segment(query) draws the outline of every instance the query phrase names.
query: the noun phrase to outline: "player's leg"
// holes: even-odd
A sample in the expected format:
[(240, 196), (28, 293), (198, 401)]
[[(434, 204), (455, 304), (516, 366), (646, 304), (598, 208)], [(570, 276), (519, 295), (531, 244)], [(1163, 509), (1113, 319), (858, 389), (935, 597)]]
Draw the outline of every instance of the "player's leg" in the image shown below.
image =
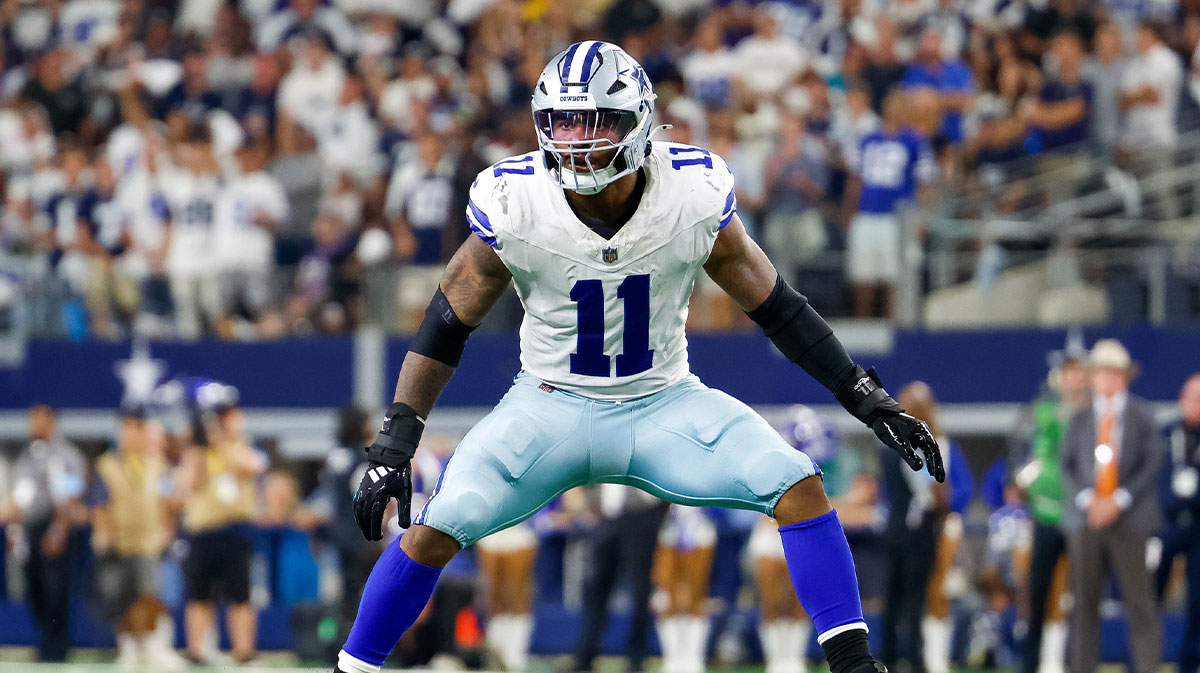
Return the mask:
[(754, 528), (747, 550), (752, 564), (760, 598), (759, 633), (767, 673), (803, 673), (806, 669), (806, 650), (811, 632), (810, 621), (792, 589), (784, 552), (775, 522), (768, 517), (763, 517), (763, 521)]
[(816, 463), (786, 443), (756, 412), (726, 394), (707, 388), (693, 377), (631, 405), (635, 418), (635, 449), (626, 479), (664, 498), (685, 504), (723, 506), (757, 510), (776, 518), (794, 588), (806, 611), (811, 615), (833, 673), (876, 670), (867, 641), (853, 559), (844, 532), (824, 492)]
[(522, 374), (498, 405), (464, 437), (446, 467), (431, 498), (402, 537), (387, 548), (374, 567), (365, 586), (359, 612), (339, 659), (339, 668), (346, 673), (375, 673), (403, 633), (410, 627), (429, 600), (441, 570), (459, 550), (488, 535), (523, 521), (565, 490), (587, 480), (587, 453), (577, 431), (585, 415), (585, 403), (577, 397), (540, 390), (537, 380)]

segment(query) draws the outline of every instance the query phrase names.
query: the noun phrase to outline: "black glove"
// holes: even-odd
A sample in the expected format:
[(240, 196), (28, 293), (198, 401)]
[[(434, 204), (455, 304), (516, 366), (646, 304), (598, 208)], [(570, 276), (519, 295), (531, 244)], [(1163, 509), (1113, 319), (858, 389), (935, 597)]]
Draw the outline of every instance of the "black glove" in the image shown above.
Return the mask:
[(919, 471), (925, 465), (932, 476), (939, 482), (945, 482), (945, 471), (939, 447), (927, 424), (907, 413), (884, 389), (874, 369), (864, 371), (858, 366), (855, 377), (835, 395), (846, 409), (870, 428), (885, 445), (897, 452), (914, 471)]
[(394, 496), (398, 502), (398, 516), (401, 529), (411, 526), (411, 499), (413, 491), (410, 462), (420, 441), (425, 423), (410, 406), (396, 402), (388, 409), (386, 419), (374, 443), (366, 449), (369, 460), (368, 468), (353, 499), (354, 517), (365, 539), (375, 541), (382, 539), (383, 518), (389, 500)]
[(398, 467), (390, 467), (374, 461), (370, 461), (367, 469), (353, 498), (353, 508), (355, 519), (366, 540), (377, 541), (382, 539), (382, 528), (384, 516), (390, 498), (395, 497), (398, 503), (398, 520), (401, 528), (408, 528), (411, 524), (411, 500), (413, 491), (410, 462), (406, 461)]

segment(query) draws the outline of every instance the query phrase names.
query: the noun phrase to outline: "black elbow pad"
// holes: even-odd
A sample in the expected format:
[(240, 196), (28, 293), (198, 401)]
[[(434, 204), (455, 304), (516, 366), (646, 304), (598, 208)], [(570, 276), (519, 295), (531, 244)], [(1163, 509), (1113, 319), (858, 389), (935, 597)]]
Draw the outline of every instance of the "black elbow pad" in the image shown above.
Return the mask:
[(409, 351), (426, 356), (453, 367), (458, 365), (467, 340), (475, 327), (465, 324), (458, 318), (445, 295), (439, 287), (427, 307), (424, 318), (410, 345)]

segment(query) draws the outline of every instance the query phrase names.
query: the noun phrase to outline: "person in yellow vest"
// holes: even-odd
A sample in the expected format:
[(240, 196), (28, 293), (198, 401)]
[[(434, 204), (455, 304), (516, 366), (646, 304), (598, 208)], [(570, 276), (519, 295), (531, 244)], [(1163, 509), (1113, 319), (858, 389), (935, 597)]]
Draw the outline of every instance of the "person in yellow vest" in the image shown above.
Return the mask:
[(161, 428), (146, 421), (144, 410), (139, 407), (121, 410), (116, 447), (100, 456), (95, 465), (96, 475), (92, 501), (93, 523), (92, 545), (97, 557), (96, 585), (109, 617), (115, 626), (118, 649), (118, 664), (127, 669), (145, 666), (158, 670), (180, 670), (185, 664), (173, 649), (174, 625), (158, 595), (160, 587), (160, 559), (174, 536), (166, 500), (170, 487), (163, 447)]
[(216, 601), (229, 601), (227, 617), (233, 659), (241, 664), (256, 658), (257, 613), (250, 600), (250, 567), (253, 554), (252, 526), (258, 507), (258, 479), (269, 467), (267, 456), (249, 445), (244, 430), (245, 414), (236, 405), (236, 391), (225, 385), (223, 398), (210, 406), (202, 404), (195, 412), (196, 441), (184, 451), (178, 476), (178, 484), (184, 503), (182, 527), (189, 545), (184, 567), (187, 601), (185, 613), (186, 657), (195, 663), (211, 663), (214, 659)]

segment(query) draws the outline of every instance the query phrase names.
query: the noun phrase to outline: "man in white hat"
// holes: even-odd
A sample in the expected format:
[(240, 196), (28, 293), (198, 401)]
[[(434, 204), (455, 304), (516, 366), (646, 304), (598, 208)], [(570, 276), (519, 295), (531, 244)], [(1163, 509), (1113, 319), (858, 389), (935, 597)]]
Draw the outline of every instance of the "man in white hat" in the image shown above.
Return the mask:
[(1067, 433), (1062, 465), (1068, 503), (1063, 522), (1068, 539), (1072, 591), (1076, 600), (1072, 628), (1072, 672), (1094, 673), (1099, 663), (1101, 620), (1099, 606), (1107, 585), (1106, 568), (1112, 569), (1121, 588), (1136, 673), (1157, 672), (1162, 660), (1160, 626), (1146, 562), (1146, 543), (1162, 524), (1155, 485), (1163, 456), (1162, 440), (1149, 404), (1127, 392), (1135, 369), (1127, 350), (1115, 339), (1098, 340), (1090, 354), (1093, 402), (1072, 417)]

